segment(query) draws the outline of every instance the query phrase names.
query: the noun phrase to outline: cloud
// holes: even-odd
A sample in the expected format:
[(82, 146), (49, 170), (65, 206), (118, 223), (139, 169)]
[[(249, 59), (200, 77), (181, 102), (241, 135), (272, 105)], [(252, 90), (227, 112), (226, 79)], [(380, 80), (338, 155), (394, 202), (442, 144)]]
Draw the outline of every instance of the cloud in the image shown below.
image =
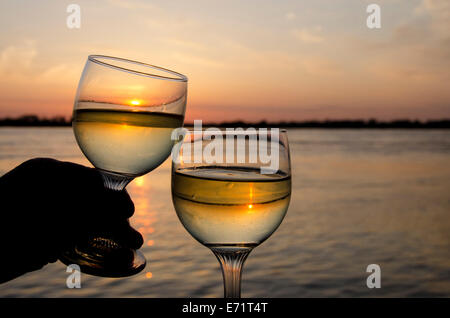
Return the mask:
[(179, 61), (186, 64), (193, 65), (201, 66), (210, 68), (211, 67), (216, 68), (220, 68), (225, 67), (225, 65), (213, 59), (210, 59), (203, 56), (197, 56), (189, 54), (175, 52), (171, 54), (171, 57), (175, 60)]
[(188, 40), (171, 37), (172, 38), (161, 38), (161, 41), (170, 45), (172, 45), (178, 48), (181, 48), (186, 50), (190, 50), (203, 51), (207, 50), (209, 46), (205, 44), (195, 41)]
[(37, 60), (38, 56), (38, 50), (36, 47), (36, 41), (30, 40), (26, 40), (19, 44), (11, 45), (6, 47), (2, 50), (0, 50), (0, 82), (7, 83), (46, 83), (59, 84), (78, 76), (78, 68), (65, 64), (57, 64), (53, 63), (49, 65), (43, 65)]
[(107, 1), (110, 5), (126, 9), (153, 9), (154, 5), (150, 3), (142, 1), (132, 0), (107, 0)]
[(419, 6), (415, 10), (416, 15), (423, 15), (431, 17), (431, 28), (433, 32), (437, 35), (447, 37), (449, 36), (450, 24), (450, 1), (446, 0), (423, 0)]
[[(440, 86), (443, 81), (447, 81), (450, 77), (448, 70), (450, 66), (450, 0), (423, 0), (417, 5), (412, 7), (413, 13), (394, 27), (382, 38), (365, 37), (356, 39), (353, 43), (356, 51), (366, 54), (366, 69), (380, 77), (414, 80), (422, 82), (428, 81), (431, 85)], [(379, 66), (370, 68), (370, 64)]]
[(63, 63), (64, 64), (57, 64), (50, 67), (43, 72), (36, 76), (36, 80), (40, 82), (47, 83), (57, 83), (59, 84), (63, 82), (68, 82), (79, 77), (79, 71), (76, 67), (68, 65)]
[(325, 76), (330, 77), (336, 75), (340, 73), (339, 67), (336, 62), (328, 58), (320, 57), (317, 56), (313, 57), (304, 57), (301, 62), (304, 69), (308, 74), (321, 77)]
[(293, 12), (287, 12), (285, 15), (286, 20), (291, 21), (296, 19), (296, 14)]
[(0, 74), (3, 76), (7, 76), (16, 77), (21, 75), (25, 75), (30, 72), (31, 72), (33, 60), (34, 60), (37, 54), (37, 50), (35, 47), (35, 41), (28, 40), (20, 45), (11, 45), (7, 47), (0, 51)]
[(316, 44), (324, 42), (324, 38), (320, 35), (319, 34), (321, 30), (321, 27), (317, 27), (313, 29), (301, 28), (303, 29), (296, 29), (292, 30), (292, 33), (294, 37), (302, 42), (307, 43), (314, 43)]

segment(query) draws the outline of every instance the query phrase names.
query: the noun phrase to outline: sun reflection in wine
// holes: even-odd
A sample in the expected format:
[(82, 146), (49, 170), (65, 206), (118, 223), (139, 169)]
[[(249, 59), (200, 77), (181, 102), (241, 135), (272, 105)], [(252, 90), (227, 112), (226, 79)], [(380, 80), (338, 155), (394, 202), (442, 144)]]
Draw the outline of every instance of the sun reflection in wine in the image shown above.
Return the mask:
[(253, 193), (254, 189), (253, 191), (254, 185), (252, 184), (250, 184), (249, 189), (249, 200), (248, 209), (247, 213), (253, 213), (252, 209), (253, 207)]

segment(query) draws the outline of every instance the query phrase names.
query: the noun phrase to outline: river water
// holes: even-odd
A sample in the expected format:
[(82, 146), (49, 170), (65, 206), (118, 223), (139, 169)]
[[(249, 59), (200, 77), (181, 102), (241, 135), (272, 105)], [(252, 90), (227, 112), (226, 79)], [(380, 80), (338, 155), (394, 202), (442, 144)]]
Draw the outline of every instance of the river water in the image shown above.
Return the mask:
[[(294, 129), (288, 131), (290, 141), (293, 178), (292, 200), (287, 215), (280, 227), (269, 239), (251, 253), (244, 267), (242, 290), (243, 297), (383, 297), (450, 296), (450, 130), (358, 130)], [(60, 261), (1, 285), (0, 297), (221, 297), (223, 292), (221, 272), (217, 261), (212, 253), (193, 239), (180, 224), (172, 205), (170, 190), (170, 160), (154, 171), (133, 181), (127, 188), (136, 206), (136, 211), (130, 223), (144, 235), (145, 242), (141, 250), (149, 261), (144, 271), (130, 278), (102, 278), (81, 274), (82, 289), (70, 289), (66, 287), (67, 269)], [(35, 157), (49, 157), (89, 165), (76, 144), (71, 128), (0, 128), (0, 176), (27, 159)], [(381, 289), (369, 289), (366, 285), (368, 264), (378, 264), (381, 269)], [(22, 248), (33, 248), (33, 237), (29, 238), (30, 245)]]

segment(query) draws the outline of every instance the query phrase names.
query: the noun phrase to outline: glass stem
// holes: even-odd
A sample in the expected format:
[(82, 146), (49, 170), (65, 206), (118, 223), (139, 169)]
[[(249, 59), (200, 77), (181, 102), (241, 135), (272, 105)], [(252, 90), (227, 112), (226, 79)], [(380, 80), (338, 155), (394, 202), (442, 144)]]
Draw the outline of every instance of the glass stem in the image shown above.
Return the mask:
[(248, 248), (211, 248), (211, 249), (219, 261), (222, 270), (224, 283), (224, 298), (241, 298), (241, 279), (242, 267), (250, 252), (252, 250)]
[(100, 173), (102, 177), (104, 182), (104, 186), (108, 189), (114, 190), (117, 191), (122, 191), (133, 179), (132, 177), (128, 177), (120, 174), (117, 174), (100, 170)]

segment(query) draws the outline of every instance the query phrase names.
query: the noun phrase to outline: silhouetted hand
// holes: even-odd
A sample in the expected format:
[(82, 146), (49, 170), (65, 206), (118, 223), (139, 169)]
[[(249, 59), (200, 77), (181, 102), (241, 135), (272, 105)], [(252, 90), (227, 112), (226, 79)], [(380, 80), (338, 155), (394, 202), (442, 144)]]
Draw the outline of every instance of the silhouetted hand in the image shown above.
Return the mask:
[(130, 249), (138, 249), (143, 243), (142, 236), (130, 226), (127, 219), (134, 213), (134, 205), (126, 191), (114, 191), (106, 189), (98, 171), (73, 163), (44, 158), (36, 158), (23, 163), (0, 178), (0, 250), (2, 255), (0, 263), (0, 283), (17, 277), (27, 272), (42, 268), (47, 263), (56, 261), (62, 252), (74, 247), (75, 244), (95, 235), (105, 233)]

